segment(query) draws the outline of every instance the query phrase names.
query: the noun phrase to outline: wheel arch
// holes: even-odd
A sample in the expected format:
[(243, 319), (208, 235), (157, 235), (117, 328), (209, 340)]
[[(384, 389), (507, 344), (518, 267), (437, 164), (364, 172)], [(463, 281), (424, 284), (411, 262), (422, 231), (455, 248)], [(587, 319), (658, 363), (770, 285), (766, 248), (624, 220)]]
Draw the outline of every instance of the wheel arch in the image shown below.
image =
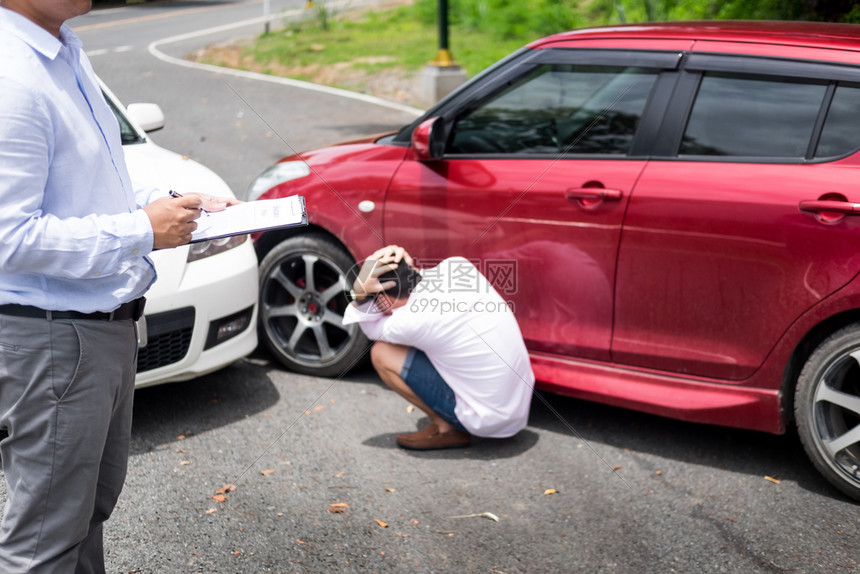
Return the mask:
[(265, 256), (276, 246), (287, 239), (298, 236), (305, 235), (313, 235), (322, 236), (334, 242), (352, 257), (353, 261), (357, 261), (355, 255), (344, 242), (334, 234), (322, 227), (314, 224), (309, 224), (308, 226), (298, 227), (290, 227), (268, 232), (257, 238), (254, 245), (257, 255), (258, 261), (262, 261)]
[(792, 353), (784, 371), (782, 383), (783, 407), (786, 427), (794, 424), (794, 406), (796, 385), (801, 372), (808, 359), (819, 345), (832, 334), (853, 323), (860, 322), (860, 309), (852, 309), (826, 318), (811, 328), (799, 342)]

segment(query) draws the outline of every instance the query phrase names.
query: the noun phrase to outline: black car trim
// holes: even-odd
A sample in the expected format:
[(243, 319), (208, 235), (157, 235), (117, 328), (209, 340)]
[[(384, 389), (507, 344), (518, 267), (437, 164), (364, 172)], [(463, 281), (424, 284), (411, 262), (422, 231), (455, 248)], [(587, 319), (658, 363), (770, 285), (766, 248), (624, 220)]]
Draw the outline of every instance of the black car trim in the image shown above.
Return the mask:
[(802, 78), (808, 80), (828, 81), (832, 80), (860, 82), (860, 66), (830, 62), (802, 60), (759, 56), (743, 56), (707, 53), (691, 53), (685, 62), (684, 69), (691, 71), (727, 72), (739, 74), (749, 74), (759, 76)]
[(836, 90), (837, 82), (830, 82), (828, 86), (814, 126), (805, 157), (808, 160), (813, 160), (824, 128), (826, 118)]
[(631, 158), (650, 157), (661, 142), (660, 136), (663, 123), (678, 82), (679, 72), (675, 70), (667, 70), (660, 73), (645, 106), (629, 152), (626, 157)]
[(670, 51), (660, 51), (619, 49), (569, 48), (548, 48), (550, 49), (535, 50), (526, 61), (542, 64), (572, 64), (609, 65), (646, 68), (677, 69), (684, 53), (676, 50)]
[(664, 116), (657, 137), (651, 150), (651, 156), (655, 158), (666, 158), (677, 157), (680, 144), (695, 99), (702, 74), (685, 71), (682, 67)]

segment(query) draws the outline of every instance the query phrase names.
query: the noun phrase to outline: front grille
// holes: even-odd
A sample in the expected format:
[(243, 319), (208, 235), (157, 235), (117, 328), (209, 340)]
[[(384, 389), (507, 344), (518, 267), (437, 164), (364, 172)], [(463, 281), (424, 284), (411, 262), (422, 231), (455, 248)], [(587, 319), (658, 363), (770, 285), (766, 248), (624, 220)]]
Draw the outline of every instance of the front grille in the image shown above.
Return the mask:
[(193, 306), (172, 311), (150, 315), (146, 315), (147, 337), (147, 346), (139, 349), (137, 369), (138, 373), (144, 372), (180, 361), (187, 354), (192, 338), (195, 315)]

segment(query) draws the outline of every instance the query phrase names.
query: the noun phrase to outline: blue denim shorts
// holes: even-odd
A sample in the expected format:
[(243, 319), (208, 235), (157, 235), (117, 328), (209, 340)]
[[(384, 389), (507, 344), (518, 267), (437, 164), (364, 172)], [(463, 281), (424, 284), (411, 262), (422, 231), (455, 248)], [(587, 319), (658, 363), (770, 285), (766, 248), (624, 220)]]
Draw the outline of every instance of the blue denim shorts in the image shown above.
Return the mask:
[(454, 411), (456, 400), (454, 393), (429, 360), (424, 352), (410, 346), (401, 373), (401, 377), (412, 390), (425, 404), (443, 419), (459, 430), (467, 431), (458, 420)]

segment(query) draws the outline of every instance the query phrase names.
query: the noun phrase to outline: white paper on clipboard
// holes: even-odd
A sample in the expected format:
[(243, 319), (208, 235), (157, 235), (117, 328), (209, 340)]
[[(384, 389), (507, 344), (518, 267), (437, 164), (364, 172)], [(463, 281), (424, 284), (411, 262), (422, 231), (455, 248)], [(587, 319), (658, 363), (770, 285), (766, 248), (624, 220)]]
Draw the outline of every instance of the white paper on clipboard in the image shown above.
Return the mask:
[(307, 217), (304, 198), (300, 196), (290, 196), (285, 198), (251, 201), (231, 206), (221, 211), (204, 213), (196, 220), (199, 227), (193, 232), (191, 243), (291, 226), (307, 225)]

